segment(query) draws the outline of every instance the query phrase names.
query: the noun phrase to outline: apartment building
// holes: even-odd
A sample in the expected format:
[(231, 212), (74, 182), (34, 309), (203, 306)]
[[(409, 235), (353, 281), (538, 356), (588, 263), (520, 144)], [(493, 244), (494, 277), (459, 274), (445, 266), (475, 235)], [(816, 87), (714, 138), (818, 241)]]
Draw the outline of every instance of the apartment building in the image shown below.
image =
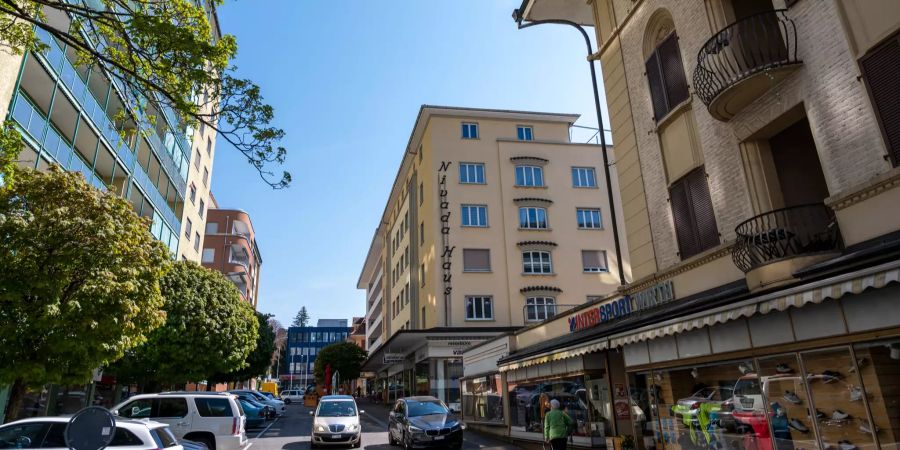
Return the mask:
[(243, 300), (248, 302), (256, 308), (258, 303), (260, 272), (263, 261), (257, 244), (255, 231), (249, 214), (243, 210), (219, 208), (214, 195), (209, 194), (210, 205), (207, 212), (203, 243), (201, 263), (204, 267), (219, 271), (237, 287)]
[(462, 373), (461, 350), (499, 334), (536, 323), (616, 290), (620, 284), (609, 200), (600, 146), (570, 142), (570, 126), (578, 119), (578, 115), (436, 106), (425, 105), (419, 111), (394, 184), (357, 285), (367, 291), (367, 341), (370, 356), (363, 370), (377, 374), (375, 388), (388, 400), (411, 394), (436, 395), (458, 411), (460, 403), (458, 378)]
[(766, 449), (895, 448), (900, 437), (895, 380), (900, 361), (900, 218), (899, 117), (900, 4), (888, 1), (742, 0), (525, 0), (514, 16), (521, 24), (563, 20), (594, 28), (599, 48), (590, 58), (600, 61), (616, 147), (616, 162), (634, 279), (626, 286), (596, 303), (465, 351), (464, 416), (504, 435), (539, 440), (541, 398), (561, 400), (578, 424), (573, 443), (584, 447), (620, 446), (625, 434), (638, 450), (705, 448)]

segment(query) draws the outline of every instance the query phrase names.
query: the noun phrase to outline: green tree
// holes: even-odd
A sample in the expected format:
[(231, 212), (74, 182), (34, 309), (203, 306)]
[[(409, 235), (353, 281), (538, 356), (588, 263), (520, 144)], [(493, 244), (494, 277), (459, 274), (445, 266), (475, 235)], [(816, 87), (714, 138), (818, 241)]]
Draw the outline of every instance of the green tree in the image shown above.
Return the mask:
[(330, 363), (333, 375), (334, 371), (339, 371), (341, 380), (350, 380), (358, 378), (360, 374), (362, 364), (365, 360), (367, 356), (366, 352), (355, 344), (350, 342), (339, 342), (329, 345), (321, 349), (316, 357), (314, 365), (314, 374), (317, 384), (323, 384), (326, 382), (325, 377), (325, 368)]
[(146, 343), (127, 352), (124, 358), (111, 366), (108, 370), (124, 381), (151, 385), (162, 384), (166, 385), (205, 380), (218, 373), (228, 373), (246, 367), (248, 357), (256, 346), (259, 332), (257, 316), (251, 305), (241, 300), (236, 287), (219, 273), (202, 267), (192, 262), (182, 261), (173, 264), (173, 269), (161, 280), (161, 290), (164, 298), (165, 324), (148, 334)]
[(215, 374), (209, 378), (210, 381), (217, 382), (242, 381), (265, 375), (269, 368), (273, 359), (276, 349), (276, 333), (270, 325), (268, 321), (271, 315), (256, 312), (256, 316), (258, 329), (258, 335), (255, 348), (247, 357), (245, 361), (245, 367), (226, 373)]
[(291, 326), (298, 327), (304, 327), (308, 325), (309, 319), (309, 315), (305, 306), (303, 306), (298, 312), (293, 321)]
[[(70, 48), (77, 57), (77, 64), (100, 70), (123, 87), (126, 105), (117, 121), (123, 130), (146, 129), (154, 125), (161, 111), (170, 108), (185, 120), (186, 127), (202, 124), (217, 130), (218, 136), (236, 148), (259, 173), (265, 182), (276, 188), (287, 187), (291, 180), (290, 173), (275, 174), (270, 167), (284, 163), (287, 150), (279, 145), (285, 131), (271, 125), (274, 115), (273, 108), (264, 101), (259, 87), (249, 80), (235, 77), (236, 68), (229, 65), (238, 50), (234, 36), (217, 36), (217, 24), (210, 24), (210, 16), (196, 0), (101, 0), (90, 2), (72, 2), (68, 0), (1, 0), (0, 5), (0, 45), (16, 53), (45, 50), (48, 43), (38, 37), (36, 29)], [(214, 6), (222, 5), (222, 0), (212, 0)], [(147, 126), (126, 126), (130, 123)]]
[(146, 333), (164, 322), (160, 281), (169, 265), (170, 253), (148, 233), (149, 222), (135, 214), (130, 203), (114, 195), (102, 193), (86, 183), (80, 174), (64, 172), (55, 166), (45, 173), (32, 170), (15, 171), (0, 188), (0, 362), (0, 383), (12, 383), (9, 411), (14, 416), (18, 412), (26, 387), (54, 383), (82, 383), (89, 379), (93, 369), (120, 358), (126, 350), (144, 342)]

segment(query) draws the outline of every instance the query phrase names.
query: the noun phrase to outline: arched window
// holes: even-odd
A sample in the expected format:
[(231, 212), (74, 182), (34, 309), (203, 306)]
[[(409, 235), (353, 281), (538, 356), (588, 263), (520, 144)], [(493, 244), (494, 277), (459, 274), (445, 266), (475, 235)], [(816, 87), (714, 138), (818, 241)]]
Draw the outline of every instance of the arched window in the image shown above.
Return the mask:
[(645, 66), (654, 113), (654, 117), (657, 122), (664, 117), (678, 105), (688, 99), (689, 93), (678, 43), (678, 39), (671, 16), (666, 10), (659, 10), (650, 19), (644, 41)]

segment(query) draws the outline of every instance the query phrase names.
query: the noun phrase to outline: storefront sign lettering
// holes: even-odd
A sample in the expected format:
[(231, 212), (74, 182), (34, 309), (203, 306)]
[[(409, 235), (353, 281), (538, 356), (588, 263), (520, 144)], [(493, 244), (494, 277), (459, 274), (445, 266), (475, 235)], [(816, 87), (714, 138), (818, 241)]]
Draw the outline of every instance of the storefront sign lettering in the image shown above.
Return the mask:
[(674, 300), (674, 292), (672, 282), (669, 280), (630, 296), (626, 296), (617, 300), (612, 301), (584, 311), (568, 318), (570, 332), (575, 332), (626, 316), (634, 312), (652, 308)]
[(383, 356), (383, 364), (396, 364), (401, 363), (405, 360), (405, 355), (401, 353), (385, 353)]

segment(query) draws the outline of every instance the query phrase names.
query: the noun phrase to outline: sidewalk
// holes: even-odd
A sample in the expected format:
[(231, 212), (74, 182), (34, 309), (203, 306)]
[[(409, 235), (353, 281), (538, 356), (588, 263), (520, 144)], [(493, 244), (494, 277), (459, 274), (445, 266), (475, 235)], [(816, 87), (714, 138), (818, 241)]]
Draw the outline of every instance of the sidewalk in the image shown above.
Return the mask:
[[(464, 449), (474, 447), (484, 450), (520, 450), (523, 448), (504, 441), (502, 437), (498, 437), (468, 429), (465, 432), (464, 442), (465, 441)], [(360, 409), (365, 411), (367, 416), (374, 420), (383, 422), (387, 425), (390, 410), (390, 406), (385, 404), (375, 403), (365, 399), (359, 399), (357, 402)]]

